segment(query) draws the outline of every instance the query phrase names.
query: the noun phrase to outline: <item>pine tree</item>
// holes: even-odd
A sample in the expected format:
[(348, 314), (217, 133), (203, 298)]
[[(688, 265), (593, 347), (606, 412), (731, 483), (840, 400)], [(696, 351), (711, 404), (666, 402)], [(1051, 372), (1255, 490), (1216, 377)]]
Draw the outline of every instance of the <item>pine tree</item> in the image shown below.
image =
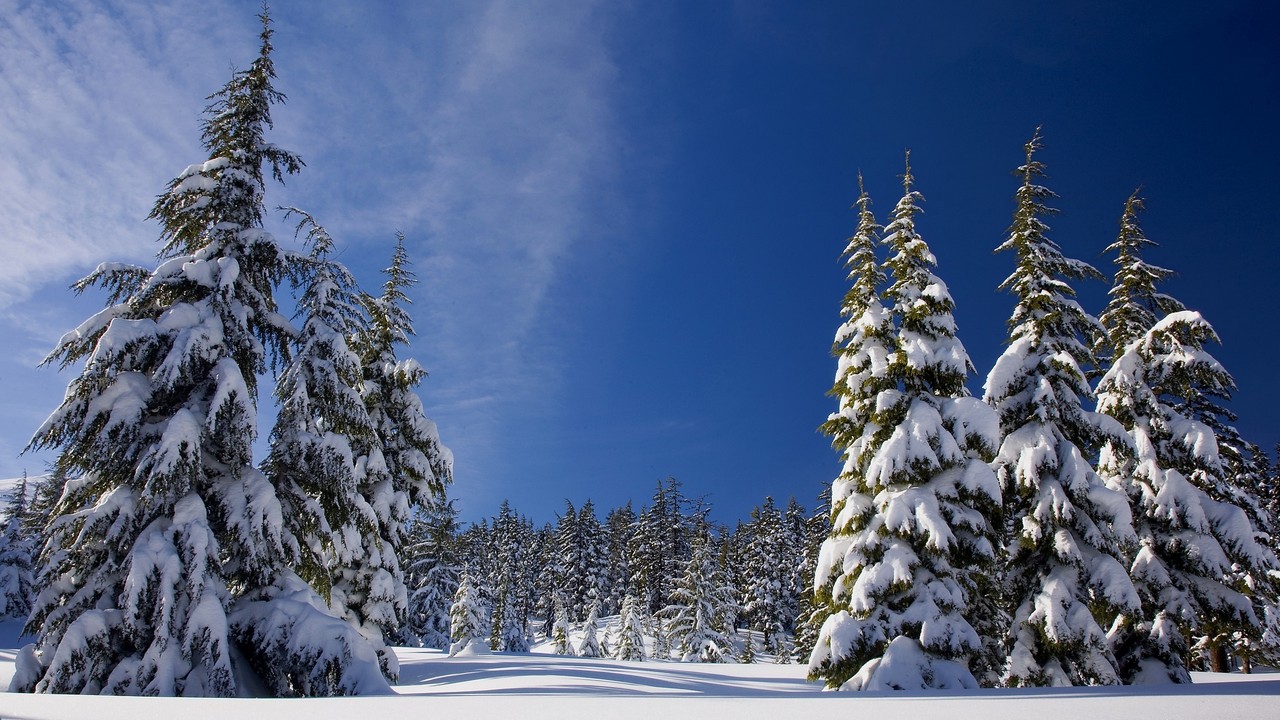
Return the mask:
[(555, 547), (553, 573), (556, 594), (562, 598), (571, 619), (585, 618), (586, 576), (581, 567), (582, 543), (578, 521), (578, 512), (572, 502), (566, 500), (564, 513), (558, 516), (555, 531)]
[(693, 503), (681, 492), (681, 482), (672, 476), (663, 481), (659, 481), (650, 507), (641, 510), (631, 545), (632, 581), (639, 596), (646, 600), (649, 613), (654, 613), (665, 607), (676, 580), (691, 555), (696, 512), (688, 510)]
[(105, 286), (108, 307), (62, 338), (45, 363), (85, 363), (62, 404), (36, 433), (31, 449), (57, 448), (54, 476), (69, 478), (50, 523), (41, 576), (43, 586), (26, 629), (38, 638), (20, 654), (12, 688), (22, 691), (225, 696), (238, 692), (231, 651), (234, 643), (271, 693), (316, 695), (386, 691), (368, 644), (325, 610), (324, 601), (290, 570), (299, 548), (274, 486), (251, 462), (256, 429), (258, 375), (277, 362), (291, 333), (272, 297), (286, 267), (274, 238), (263, 230), (264, 167), (278, 180), (302, 167), (299, 157), (265, 141), (272, 105), (285, 99), (273, 86), (272, 29), (264, 11), (259, 57), (212, 96), (201, 131), (209, 160), (186, 168), (157, 200), (150, 216), (161, 224), (162, 260), (155, 269), (104, 263), (75, 287)]
[(347, 617), (379, 648), (379, 659), (386, 677), (394, 679), (398, 672), (396, 657), (385, 643), (397, 635), (407, 610), (408, 594), (399, 555), (413, 507), (441, 500), (452, 479), (452, 453), (441, 443), (435, 423), (425, 417), (422, 401), (415, 391), (427, 374), (417, 360), (399, 360), (396, 346), (407, 344), (414, 331), (406, 306), (410, 302), (405, 292), (417, 282), (409, 264), (403, 234), (397, 233), (397, 243), (381, 296), (361, 295), (369, 325), (351, 336), (351, 349), (358, 355), (362, 369), (361, 394), (375, 434), (355, 447), (359, 493), (376, 514), (377, 533), (363, 535), (365, 552), (342, 571), (337, 588)]
[(450, 632), (452, 643), (450, 650), (450, 657), (464, 651), (477, 652), (487, 648), (491, 621), (491, 611), (484, 599), (485, 593), (480, 579), (468, 569), (462, 573), (450, 612), (451, 625)]
[[(820, 493), (817, 508), (805, 521), (802, 559), (797, 574), (803, 583), (797, 602), (797, 614), (795, 622), (795, 637), (792, 660), (807, 663), (815, 647), (820, 630), (832, 610), (829, 601), (829, 589), (824, 586), (825, 578), (818, 579), (816, 570), (821, 547), (830, 533), (830, 501), (831, 485), (825, 485)], [(819, 593), (824, 591), (827, 600), (823, 600)]]
[(744, 549), (745, 562), (742, 568), (743, 576), (740, 586), (743, 590), (742, 608), (749, 626), (761, 632), (764, 645), (770, 647), (786, 633), (787, 605), (785, 590), (791, 575), (791, 568), (786, 555), (786, 539), (783, 534), (782, 517), (771, 498), (766, 498), (764, 506), (753, 509)]
[(557, 595), (554, 600), (554, 620), (551, 633), (551, 637), (555, 654), (572, 656), (576, 655), (570, 640), (571, 623), (563, 599)]
[(609, 512), (606, 518), (605, 527), (607, 550), (606, 585), (608, 592), (607, 600), (603, 606), (603, 611), (606, 615), (619, 614), (624, 598), (630, 592), (631, 574), (630, 546), (635, 530), (636, 516), (629, 501), (623, 508), (617, 508)]
[(608, 539), (604, 529), (598, 521), (592, 501), (587, 500), (580, 509), (577, 518), (578, 540), (576, 572), (580, 574), (581, 603), (583, 608), (589, 608), (593, 603), (598, 605), (597, 612), (601, 610), (607, 601), (609, 594), (608, 579)]
[(582, 630), (583, 638), (578, 647), (577, 652), (578, 657), (593, 658), (608, 657), (608, 652), (600, 640), (599, 615), (599, 602), (593, 600), (589, 606), (586, 618), (583, 623)]
[(28, 479), (25, 473), (12, 493), (0, 519), (0, 619), (26, 619), (30, 613), (34, 597), (35, 581), (34, 569), (36, 552), (32, 536), (25, 533), (23, 524), (29, 522)]
[(1129, 570), (1143, 602), (1142, 615), (1120, 618), (1110, 634), (1125, 682), (1190, 682), (1184, 660), (1188, 650), (1187, 633), (1199, 636), (1198, 644), (1220, 657), (1233, 634), (1249, 654), (1263, 638), (1268, 596), (1275, 597), (1268, 571), (1275, 566), (1274, 553), (1254, 540), (1258, 529), (1269, 529), (1270, 518), (1250, 488), (1262, 485), (1266, 471), (1253, 466), (1253, 452), (1230, 425), (1231, 415), (1221, 406), (1235, 386), (1231, 376), (1204, 348), (1218, 337), (1204, 319), (1173, 298), (1157, 292), (1155, 284), (1172, 273), (1141, 262), (1140, 249), (1155, 245), (1142, 233), (1137, 216), (1144, 206), (1135, 192), (1126, 203), (1118, 239), (1107, 249), (1118, 254), (1112, 313), (1102, 318), (1116, 352), (1115, 362), (1098, 387), (1098, 409), (1117, 419), (1128, 431), (1133, 447), (1112, 445), (1105, 449), (1098, 469), (1114, 485), (1126, 491), (1133, 506), (1140, 547)]
[(619, 620), (617, 635), (614, 641), (614, 657), (619, 660), (636, 661), (642, 661), (647, 658), (644, 635), (646, 625), (642, 603), (634, 595), (628, 594), (623, 598)]
[(407, 619), (408, 630), (423, 647), (446, 649), (451, 642), (449, 610), (459, 582), (460, 564), (457, 549), (457, 510), (451, 501), (429, 503), (416, 517), (411, 535), (415, 541), (406, 549), (409, 562), (409, 585), (411, 589)]
[(1017, 206), (1007, 240), (996, 249), (1016, 253), (1016, 269), (1000, 286), (1016, 295), (1009, 345), (986, 379), (986, 400), (999, 411), (1002, 440), (996, 463), (1005, 498), (1006, 530), (1005, 565), (1012, 620), (1005, 680), (1010, 685), (1114, 684), (1120, 680), (1102, 627), (1119, 614), (1138, 611), (1138, 596), (1119, 557), (1134, 539), (1129, 508), (1123, 495), (1107, 488), (1090, 464), (1105, 439), (1124, 444), (1123, 429), (1109, 417), (1083, 410), (1080, 403), (1091, 394), (1086, 374), (1095, 363), (1088, 343), (1101, 334), (1101, 326), (1078, 305), (1068, 281), (1101, 276), (1085, 262), (1066, 258), (1046, 234), (1048, 227), (1042, 218), (1053, 212), (1045, 203), (1055, 195), (1037, 183), (1045, 168), (1032, 156), (1042, 146), (1038, 130), (1024, 147), (1027, 161), (1015, 172), (1023, 181), (1016, 195)]
[[(380, 592), (389, 573), (382, 568), (377, 515), (358, 489), (358, 473), (353, 448), (373, 443), (374, 429), (359, 392), (362, 370), (358, 357), (348, 348), (348, 339), (364, 329), (365, 321), (356, 283), (344, 266), (329, 259), (334, 241), (309, 213), (292, 208), (287, 213), (301, 217), (296, 229), (312, 246), (311, 256), (292, 258), (291, 270), (303, 292), (297, 307), (304, 325), (292, 339), (293, 353), (276, 385), (279, 410), (263, 470), (277, 490), (289, 535), (297, 541), (295, 570), (385, 658), (389, 653), (380, 628), (394, 618)], [(394, 680), (388, 661), (382, 661), (384, 673)]]
[[(996, 421), (989, 408), (969, 396), (963, 384), (972, 367), (954, 329), (953, 302), (944, 283), (933, 274), (934, 258), (914, 226), (921, 195), (914, 190), (908, 155), (903, 194), (883, 239), (893, 254), (887, 264), (894, 280), (884, 297), (893, 304), (887, 314), (871, 296), (873, 285), (855, 283), (854, 301), (846, 300), (848, 316), (865, 307), (855, 327), (836, 336), (862, 360), (841, 358), (836, 391), (842, 407), (825, 427), (844, 454), (845, 466), (832, 487), (833, 517), (831, 537), (824, 543), (814, 579), (832, 610), (821, 629), (809, 666), (811, 677), (822, 677), (828, 687), (857, 690), (977, 687), (966, 661), (980, 650), (980, 639), (971, 622), (970, 597), (991, 565), (993, 529), (986, 518), (995, 516), (1001, 499), (995, 477), (986, 464), (996, 444)], [(859, 259), (857, 279), (878, 273), (863, 241), (850, 244)]]
[(812, 584), (813, 576), (813, 568), (808, 566), (806, 554), (808, 547), (808, 518), (804, 507), (791, 497), (783, 513), (782, 547), (783, 561), (787, 569), (782, 593), (783, 615), (786, 629), (791, 633), (795, 633), (800, 622), (801, 598)]
[(712, 538), (705, 537), (697, 542), (680, 578), (671, 594), (671, 603), (661, 611), (668, 622), (667, 630), (673, 639), (678, 641), (678, 652), (683, 662), (723, 662), (732, 660), (734, 654), (731, 636), (734, 629), (725, 619), (735, 614), (739, 608), (735, 599), (736, 592), (726, 581), (723, 570), (717, 565)]
[(528, 652), (528, 621), (532, 602), (533, 570), (531, 566), (530, 547), (533, 532), (531, 523), (520, 517), (508, 502), (503, 501), (498, 516), (494, 518), (490, 541), (493, 551), (489, 578), (493, 600), (493, 621), (491, 639), (491, 649), (512, 652)]

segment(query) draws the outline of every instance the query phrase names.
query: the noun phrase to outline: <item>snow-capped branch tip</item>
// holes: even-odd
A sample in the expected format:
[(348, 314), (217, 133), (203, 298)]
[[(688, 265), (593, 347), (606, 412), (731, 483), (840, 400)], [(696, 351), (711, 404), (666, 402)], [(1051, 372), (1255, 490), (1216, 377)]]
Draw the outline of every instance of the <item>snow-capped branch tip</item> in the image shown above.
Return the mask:
[(1045, 175), (1043, 163), (1034, 160), (1034, 154), (1043, 147), (1043, 140), (1042, 133), (1043, 125), (1037, 125), (1031, 138), (1024, 144), (1025, 164), (1015, 170), (1015, 174), (1022, 177), (1025, 185), (1029, 186), (1034, 184), (1033, 179)]
[(911, 152), (909, 148), (905, 150), (904, 174), (900, 177), (903, 183), (904, 191), (904, 195), (909, 193), (914, 182), (914, 178), (911, 171), (910, 160)]
[(299, 218), (293, 233), (296, 239), (306, 231), (302, 242), (312, 244), (312, 256), (316, 258), (323, 257), (332, 251), (334, 242), (331, 236), (324, 227), (318, 224), (313, 215), (306, 211), (294, 206), (280, 206), (276, 209), (283, 211), (285, 221), (296, 214)]

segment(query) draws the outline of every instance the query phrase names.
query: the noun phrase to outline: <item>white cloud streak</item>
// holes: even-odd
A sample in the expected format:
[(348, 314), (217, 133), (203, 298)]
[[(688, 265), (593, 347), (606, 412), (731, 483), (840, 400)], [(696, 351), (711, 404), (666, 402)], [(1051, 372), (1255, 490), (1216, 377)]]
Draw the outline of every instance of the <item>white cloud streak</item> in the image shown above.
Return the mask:
[[(432, 373), (423, 396), (457, 458), (460, 483), (477, 483), (503, 474), (513, 461), (502, 457), (502, 434), (554, 401), (560, 363), (545, 315), (563, 260), (590, 237), (589, 228), (613, 177), (618, 139), (611, 98), (616, 72), (605, 41), (611, 29), (606, 7), (586, 2), (555, 4), (497, 0), (486, 3), (431, 5), (411, 3), (374, 12), (365, 4), (275, 3), (278, 84), (290, 101), (276, 112), (275, 142), (302, 153), (310, 166), (282, 192), (269, 190), (268, 202), (308, 206), (349, 246), (343, 258), (371, 288), (383, 279), (375, 272), (389, 260), (393, 231), (404, 230), (422, 282), (414, 299), (419, 338), (410, 352), (427, 362)], [(7, 156), (0, 169), (0, 313), (10, 335), (17, 331), (23, 303), (51, 282), (64, 283), (103, 259), (147, 260), (155, 251), (155, 226), (142, 223), (154, 196), (179, 169), (199, 158), (198, 114), (204, 97), (225, 82), (233, 63), (248, 64), (256, 50), (255, 2), (226, 7), (188, 1), (162, 9), (143, 3), (20, 4), (0, 0), (0, 144)]]

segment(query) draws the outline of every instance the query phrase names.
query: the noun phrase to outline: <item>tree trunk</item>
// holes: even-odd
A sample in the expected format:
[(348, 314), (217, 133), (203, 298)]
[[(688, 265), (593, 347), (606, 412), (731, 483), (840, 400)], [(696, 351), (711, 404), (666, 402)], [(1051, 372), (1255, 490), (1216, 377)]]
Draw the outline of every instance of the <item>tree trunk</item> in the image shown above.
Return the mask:
[(1224, 673), (1230, 672), (1229, 660), (1226, 646), (1221, 644), (1215, 644), (1207, 648), (1209, 654), (1210, 666), (1211, 672)]

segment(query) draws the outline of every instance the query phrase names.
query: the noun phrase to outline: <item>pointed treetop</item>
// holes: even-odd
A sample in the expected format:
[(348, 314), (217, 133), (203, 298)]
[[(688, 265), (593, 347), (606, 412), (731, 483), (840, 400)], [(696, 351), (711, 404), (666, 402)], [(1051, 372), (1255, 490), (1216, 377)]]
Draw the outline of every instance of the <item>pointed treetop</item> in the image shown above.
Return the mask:
[(1106, 350), (1115, 355), (1122, 353), (1125, 347), (1155, 325), (1158, 313), (1166, 314), (1186, 309), (1179, 301), (1156, 290), (1156, 284), (1174, 273), (1169, 270), (1146, 263), (1141, 259), (1142, 248), (1158, 245), (1146, 237), (1139, 224), (1138, 215), (1146, 209), (1138, 188), (1126, 199), (1118, 237), (1104, 252), (1116, 252), (1114, 263), (1117, 267), (1114, 284), (1110, 292), (1111, 299), (1099, 319), (1106, 331), (1106, 337), (1099, 339), (1099, 352)]
[[(1024, 188), (1034, 187), (1035, 178), (1044, 177), (1046, 173), (1043, 163), (1034, 159), (1034, 154), (1044, 146), (1041, 132), (1043, 125), (1038, 125), (1035, 129), (1031, 138), (1024, 144), (1025, 158), (1025, 164), (1015, 169), (1014, 174), (1022, 178)], [(1052, 193), (1046, 192), (1045, 197), (1057, 197)], [(1057, 212), (1052, 210), (1048, 212)]]
[(887, 279), (883, 269), (876, 256), (875, 249), (879, 234), (884, 230), (876, 221), (871, 209), (871, 199), (865, 189), (860, 171), (858, 177), (859, 196), (853, 207), (858, 210), (859, 220), (854, 235), (849, 238), (843, 254), (849, 273), (848, 278), (854, 282), (844, 297), (842, 312), (856, 320), (877, 297), (879, 289)]
[(1014, 331), (1011, 340), (1027, 335), (1038, 336), (1045, 341), (1049, 336), (1066, 337), (1080, 334), (1092, 338), (1101, 327), (1074, 302), (1076, 292), (1066, 280), (1079, 279), (1104, 279), (1089, 263), (1065, 257), (1058, 245), (1047, 237), (1049, 227), (1042, 218), (1057, 213), (1045, 203), (1057, 195), (1050, 190), (1034, 183), (1035, 178), (1044, 176), (1044, 165), (1032, 157), (1042, 144), (1039, 127), (1025, 146), (1027, 161), (1014, 172), (1024, 180), (1015, 193), (1016, 208), (1007, 238), (995, 251), (1015, 250), (1018, 263), (1013, 273), (1000, 284), (1000, 289), (1009, 290), (1019, 298), (1009, 324)]
[(391, 266), (383, 271), (389, 277), (384, 284), (384, 290), (382, 298), (383, 302), (406, 303), (411, 303), (404, 290), (416, 284), (416, 276), (409, 268), (410, 263), (405, 245), (405, 237), (402, 231), (396, 231), (396, 245)]

